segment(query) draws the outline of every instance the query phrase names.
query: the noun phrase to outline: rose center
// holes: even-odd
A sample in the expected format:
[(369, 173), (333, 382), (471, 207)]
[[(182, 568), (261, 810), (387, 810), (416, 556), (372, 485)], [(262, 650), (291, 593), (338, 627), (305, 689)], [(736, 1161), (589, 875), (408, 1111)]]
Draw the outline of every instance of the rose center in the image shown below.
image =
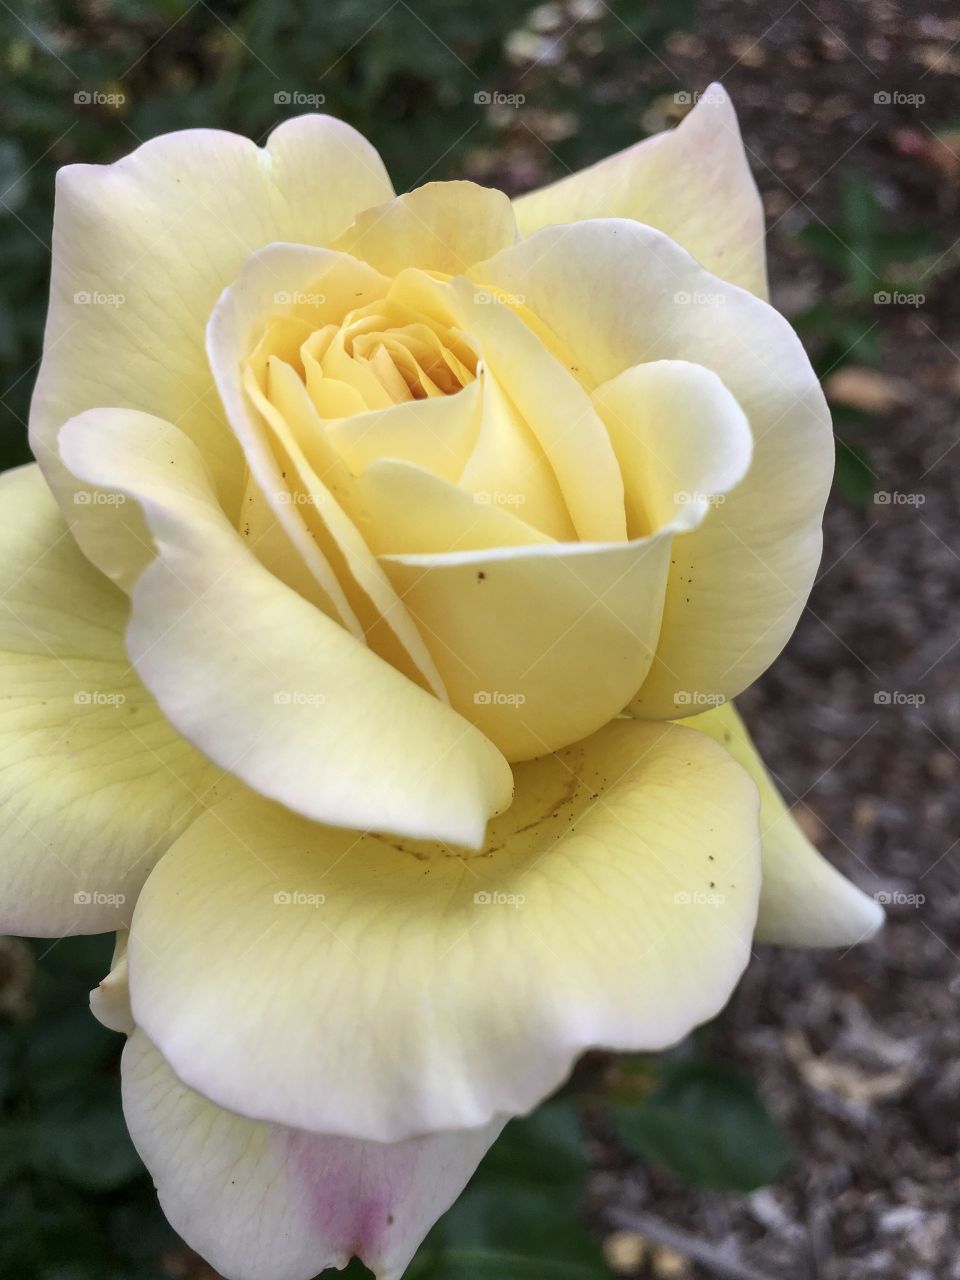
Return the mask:
[(367, 410), (457, 393), (476, 378), (478, 354), (463, 332), (387, 297), (348, 312), (340, 322), (315, 326), (301, 316), (276, 317), (270, 321), (253, 359), (254, 364), (277, 355), (291, 363), (301, 376), (317, 412), (324, 418), (339, 418)]

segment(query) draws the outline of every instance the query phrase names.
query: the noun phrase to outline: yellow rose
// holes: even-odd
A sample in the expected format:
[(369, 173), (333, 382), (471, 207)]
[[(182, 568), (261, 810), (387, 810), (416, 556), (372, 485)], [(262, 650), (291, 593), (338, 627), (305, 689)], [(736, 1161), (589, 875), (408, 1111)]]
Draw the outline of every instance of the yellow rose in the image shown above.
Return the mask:
[(92, 998), (100, 1019), (129, 1033), (122, 1086), (129, 1125), (173, 1225), (220, 1270), (236, 1280), (300, 1280), (358, 1253), (381, 1277), (399, 1277), (431, 1222), (451, 1203), (506, 1119), (538, 1104), (587, 1046), (651, 1050), (673, 1043), (725, 1004), (754, 937), (792, 944), (851, 944), (877, 927), (879, 909), (824, 862), (793, 825), (728, 702), (770, 663), (790, 635), (813, 580), (833, 454), (828, 410), (796, 336), (765, 300), (762, 215), (728, 99), (715, 87), (679, 128), (519, 201), (468, 183), (431, 184), (396, 198), (376, 152), (345, 124), (316, 115), (283, 123), (262, 150), (240, 136), (203, 130), (158, 137), (111, 167), (71, 166), (59, 175), (49, 324), (30, 425), (37, 467), (2, 477), (0, 866), (6, 927), (35, 935), (119, 930), (116, 965)]

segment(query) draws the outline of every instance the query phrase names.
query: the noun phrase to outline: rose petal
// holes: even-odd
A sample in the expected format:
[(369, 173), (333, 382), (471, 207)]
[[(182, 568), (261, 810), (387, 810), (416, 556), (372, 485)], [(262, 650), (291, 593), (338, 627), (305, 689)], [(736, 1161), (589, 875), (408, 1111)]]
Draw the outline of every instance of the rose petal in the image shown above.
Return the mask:
[(331, 117), (311, 115), (283, 122), (270, 136), (264, 149), (241, 136), (206, 128), (170, 133), (149, 141), (111, 166), (73, 165), (59, 171), (54, 225), (52, 283), (43, 359), (31, 412), (31, 443), (85, 552), (105, 571), (124, 576), (113, 509), (104, 505), (73, 506), (74, 483), (58, 461), (55, 440), (62, 423), (84, 410), (106, 405), (144, 410), (175, 422), (201, 449), (219, 495), (231, 515), (238, 514), (244, 483), (243, 459), (220, 413), (203, 347), (204, 328), (215, 301), (251, 252), (278, 239), (324, 245), (343, 230), (360, 210), (390, 198), (393, 191), (377, 153), (355, 130)]
[(742, 720), (732, 704), (725, 704), (682, 722), (718, 740), (753, 778), (759, 789), (763, 871), (757, 932), (758, 941), (796, 947), (849, 946), (871, 938), (883, 922), (884, 914), (880, 905), (840, 874), (812, 845), (791, 815), (756, 750)]
[(124, 1110), (133, 1141), (153, 1178), (164, 1213), (183, 1239), (229, 1280), (307, 1280), (328, 1267), (340, 1269), (356, 1255), (382, 1280), (399, 1280), (430, 1227), (454, 1201), (504, 1124), (498, 1120), (481, 1129), (429, 1135), (389, 1146), (306, 1132), (245, 1118), (219, 1108), (181, 1083), (142, 1031), (135, 1031), (124, 1049), (122, 1068)]
[(493, 746), (450, 708), (412, 682), (264, 569), (217, 505), (197, 450), (181, 432), (158, 419), (124, 410), (102, 410), (74, 418), (60, 433), (61, 454), (76, 476), (132, 498), (142, 508), (158, 553), (136, 581), (127, 643), (134, 665), (172, 723), (215, 761), (259, 791), (317, 820), (475, 844), (481, 842), (487, 816), (508, 804), (512, 785), (509, 767)]
[(122, 647), (127, 600), (86, 560), (71, 537), (38, 467), (28, 466), (0, 475), (0, 866), (0, 931), (42, 936), (101, 932), (129, 922), (136, 896), (152, 865), (204, 805), (226, 793), (228, 780), (173, 731), (131, 668)]
[(767, 294), (763, 206), (746, 157), (734, 107), (723, 87), (714, 82), (698, 99), (697, 103), (676, 129), (655, 135), (592, 166), (515, 200), (514, 205), (520, 230), (525, 237), (546, 226), (596, 218), (625, 216), (664, 231), (713, 273), (764, 298)]
[(431, 182), (377, 207), (366, 209), (332, 245), (366, 262), (390, 277), (411, 266), (450, 275), (461, 274), (476, 262), (486, 259), (518, 238), (511, 201), (502, 192), (466, 181)]
[(683, 543), (667, 597), (657, 658), (635, 705), (638, 715), (674, 716), (678, 691), (734, 697), (768, 666), (787, 641), (805, 604), (820, 557), (822, 513), (832, 476), (833, 444), (829, 412), (803, 348), (785, 320), (764, 302), (702, 270), (683, 250), (656, 230), (623, 220), (603, 220), (543, 230), (474, 270), (492, 286), (524, 295), (529, 309), (549, 323), (582, 363), (585, 376), (600, 384), (637, 364), (661, 360), (689, 360), (715, 372), (749, 418), (754, 440), (753, 460), (747, 476)]
[(155, 870), (137, 906), (129, 958), (134, 1015), (183, 1081), (230, 1110), (298, 1127), (388, 1142), (449, 1128), (484, 1125), (498, 1115), (525, 1113), (560, 1083), (581, 1051), (590, 1046), (654, 1050), (675, 1042), (724, 1004), (748, 957), (759, 888), (759, 836), (756, 788), (739, 766), (704, 735), (669, 726), (619, 720), (576, 748), (517, 767), (517, 798), (511, 811), (491, 823), (486, 849), (474, 856), (450, 847), (372, 837), (312, 824), (248, 796), (196, 824)]

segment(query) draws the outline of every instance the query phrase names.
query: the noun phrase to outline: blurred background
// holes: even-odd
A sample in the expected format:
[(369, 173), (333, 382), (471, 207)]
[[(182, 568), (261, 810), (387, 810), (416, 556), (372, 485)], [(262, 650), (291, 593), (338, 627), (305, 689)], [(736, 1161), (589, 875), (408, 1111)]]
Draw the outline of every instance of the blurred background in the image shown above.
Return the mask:
[[(820, 579), (790, 649), (740, 704), (804, 831), (853, 879), (887, 903), (890, 925), (871, 945), (839, 955), (760, 949), (726, 1013), (687, 1044), (656, 1058), (587, 1057), (565, 1093), (532, 1119), (511, 1125), (460, 1203), (429, 1239), (409, 1274), (419, 1280), (598, 1280), (615, 1275), (677, 1280), (954, 1280), (960, 1276), (960, 880), (958, 876), (960, 579), (960, 278), (960, 11), (932, 0), (568, 0), (525, 9), (513, 0), (237, 0), (233, 3), (175, 0), (0, 0), (0, 468), (26, 461), (25, 417), (40, 351), (49, 270), (53, 175), (62, 163), (113, 160), (158, 132), (198, 125), (232, 128), (260, 141), (284, 117), (320, 108), (349, 120), (379, 147), (399, 189), (459, 175), (519, 193), (676, 123), (715, 77), (732, 93), (767, 216), (773, 301), (799, 329), (833, 404), (839, 455)], [(18, 1280), (212, 1280), (213, 1274), (165, 1226), (121, 1120), (117, 1088), (118, 1037), (96, 1025), (85, 996), (109, 967), (110, 939), (0, 943), (0, 1275)]]

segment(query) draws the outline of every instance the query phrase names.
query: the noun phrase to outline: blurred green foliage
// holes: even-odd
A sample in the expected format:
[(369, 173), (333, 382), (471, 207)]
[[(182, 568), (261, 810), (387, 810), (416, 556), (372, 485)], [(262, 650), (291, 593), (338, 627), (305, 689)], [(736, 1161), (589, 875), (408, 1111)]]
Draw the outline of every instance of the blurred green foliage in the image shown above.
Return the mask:
[[(883, 308), (895, 294), (921, 296), (952, 263), (952, 258), (940, 251), (936, 238), (924, 227), (896, 225), (869, 180), (853, 169), (840, 172), (837, 215), (831, 222), (810, 221), (797, 236), (802, 246), (829, 269), (836, 279), (835, 287), (795, 319), (796, 326), (810, 353), (819, 377), (824, 378), (847, 363), (876, 363), (882, 357)], [(842, 404), (833, 410), (837, 448), (835, 483), (840, 495), (857, 506), (867, 505), (877, 487), (877, 477), (870, 463), (869, 432), (875, 424), (872, 415)]]

